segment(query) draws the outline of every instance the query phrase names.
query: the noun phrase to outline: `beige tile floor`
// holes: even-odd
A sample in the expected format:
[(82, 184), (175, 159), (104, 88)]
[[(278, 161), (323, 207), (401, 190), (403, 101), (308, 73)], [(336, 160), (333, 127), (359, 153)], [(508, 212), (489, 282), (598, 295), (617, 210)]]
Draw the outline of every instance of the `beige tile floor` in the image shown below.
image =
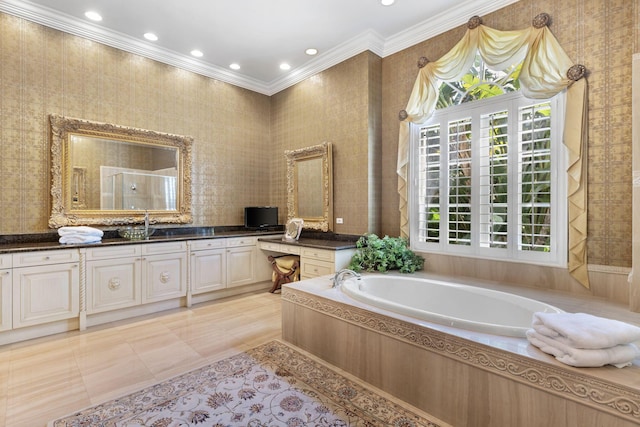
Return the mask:
[(227, 299), (90, 328), (84, 332), (76, 331), (0, 347), (0, 426), (15, 427), (31, 427), (44, 426), (48, 421), (82, 408), (120, 396), (245, 350), (281, 336), (281, 314), (280, 295), (264, 291)]

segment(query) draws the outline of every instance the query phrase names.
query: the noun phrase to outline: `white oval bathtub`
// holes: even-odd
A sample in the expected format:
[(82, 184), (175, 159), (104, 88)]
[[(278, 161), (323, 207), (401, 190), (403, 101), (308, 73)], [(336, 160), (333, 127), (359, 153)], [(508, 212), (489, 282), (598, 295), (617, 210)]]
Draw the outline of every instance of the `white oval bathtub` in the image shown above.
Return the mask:
[(343, 292), (356, 300), (380, 308), (426, 321), (473, 331), (507, 336), (524, 337), (526, 330), (530, 328), (533, 312), (562, 312), (562, 310), (548, 304), (528, 298), (500, 291), (436, 280), (414, 277), (404, 277), (388, 275), (364, 275), (360, 278), (349, 278), (343, 281), (341, 288)]

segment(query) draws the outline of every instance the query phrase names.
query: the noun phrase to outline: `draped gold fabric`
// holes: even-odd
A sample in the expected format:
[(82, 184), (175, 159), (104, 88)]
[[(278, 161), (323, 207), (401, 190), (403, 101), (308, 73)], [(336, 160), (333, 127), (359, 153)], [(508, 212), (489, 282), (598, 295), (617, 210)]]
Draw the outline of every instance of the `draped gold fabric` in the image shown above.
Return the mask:
[(569, 257), (568, 267), (571, 275), (588, 289), (586, 249), (587, 223), (586, 160), (587, 84), (581, 73), (569, 79), (568, 72), (573, 64), (546, 25), (546, 22), (518, 31), (499, 31), (480, 24), (472, 28), (471, 24), (462, 39), (447, 53), (437, 61), (428, 62), (420, 69), (406, 108), (402, 113), (399, 134), (397, 173), (398, 177), (398, 192), (400, 196), (401, 236), (409, 237), (407, 176), (410, 132), (410, 123), (423, 123), (429, 118), (435, 109), (441, 81), (456, 81), (469, 72), (477, 52), (491, 69), (501, 70), (522, 61), (523, 65), (520, 75), (521, 91), (526, 97), (543, 99), (551, 97), (567, 88), (566, 114), (564, 142), (569, 152), (568, 175)]

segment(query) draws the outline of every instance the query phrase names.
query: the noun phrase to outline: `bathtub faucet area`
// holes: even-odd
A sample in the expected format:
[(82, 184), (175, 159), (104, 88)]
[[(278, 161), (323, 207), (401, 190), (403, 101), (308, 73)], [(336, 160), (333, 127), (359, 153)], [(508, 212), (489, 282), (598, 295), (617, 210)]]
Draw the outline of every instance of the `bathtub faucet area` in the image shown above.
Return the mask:
[(335, 273), (335, 274), (332, 280), (333, 284), (332, 287), (337, 288), (339, 288), (342, 282), (347, 275), (358, 278), (362, 278), (360, 274), (352, 270), (345, 268), (344, 268)]

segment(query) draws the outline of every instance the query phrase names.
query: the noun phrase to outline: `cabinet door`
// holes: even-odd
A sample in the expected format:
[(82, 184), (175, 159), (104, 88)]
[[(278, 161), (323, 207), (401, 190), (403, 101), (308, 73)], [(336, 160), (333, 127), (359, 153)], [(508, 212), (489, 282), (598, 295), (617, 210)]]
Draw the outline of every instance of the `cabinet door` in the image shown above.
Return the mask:
[(226, 276), (225, 272), (226, 264), (226, 249), (212, 249), (193, 252), (191, 254), (191, 293), (195, 295), (201, 293), (226, 288)]
[(12, 272), (9, 268), (5, 270), (0, 270), (0, 331), (12, 329)]
[(79, 315), (79, 267), (77, 262), (70, 264), (57, 264), (32, 267), (15, 268), (13, 272), (13, 327), (17, 328), (76, 317)]
[(234, 287), (254, 283), (256, 282), (255, 277), (256, 246), (248, 246), (246, 247), (236, 247), (227, 249), (227, 287)]
[(87, 313), (94, 313), (117, 309), (141, 304), (141, 259), (137, 258), (123, 258), (87, 261)]
[(186, 253), (169, 253), (171, 254), (152, 255), (144, 257), (142, 263), (143, 286), (142, 291), (142, 303), (164, 300), (179, 297), (186, 296)]

